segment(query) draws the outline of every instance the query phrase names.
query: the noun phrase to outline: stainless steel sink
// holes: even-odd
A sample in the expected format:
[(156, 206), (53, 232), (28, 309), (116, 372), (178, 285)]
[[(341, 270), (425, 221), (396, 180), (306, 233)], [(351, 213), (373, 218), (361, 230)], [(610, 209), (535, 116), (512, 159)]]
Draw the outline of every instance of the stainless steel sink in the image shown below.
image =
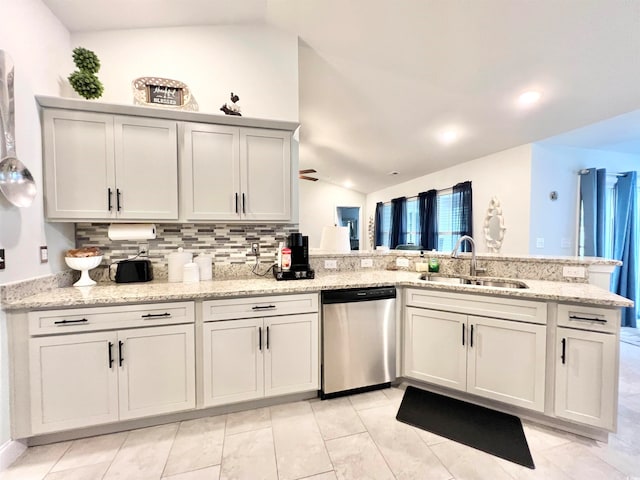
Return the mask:
[(493, 287), (513, 289), (519, 289), (528, 288), (528, 286), (523, 282), (517, 280), (507, 279), (494, 279), (478, 277), (462, 276), (453, 276), (445, 275), (424, 273), (420, 275), (420, 279), (425, 281), (450, 284)]

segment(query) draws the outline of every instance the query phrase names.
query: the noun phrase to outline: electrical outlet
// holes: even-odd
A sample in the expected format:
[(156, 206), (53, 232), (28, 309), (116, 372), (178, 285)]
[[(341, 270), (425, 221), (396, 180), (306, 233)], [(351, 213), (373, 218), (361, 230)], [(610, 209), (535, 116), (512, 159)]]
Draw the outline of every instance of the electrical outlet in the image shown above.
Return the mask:
[(583, 267), (571, 267), (565, 266), (567, 267), (563, 267), (563, 277), (585, 278), (585, 273), (586, 275), (585, 268)]
[(40, 255), (40, 263), (47, 263), (48, 261), (48, 250), (47, 246), (41, 246), (39, 247)]
[(371, 259), (361, 259), (361, 268), (368, 268), (373, 267), (373, 260)]
[(138, 243), (138, 256), (144, 257), (148, 257), (149, 255), (149, 244), (147, 243)]
[(324, 268), (327, 269), (337, 269), (337, 260), (325, 260), (324, 263)]
[(396, 266), (399, 267), (409, 267), (409, 259), (405, 258), (397, 258), (396, 261)]
[(5, 249), (0, 249), (0, 270), (1, 270), (5, 269), (6, 265), (5, 264)]
[(255, 242), (251, 244), (251, 254), (257, 257), (261, 256), (260, 255), (260, 248), (259, 243)]

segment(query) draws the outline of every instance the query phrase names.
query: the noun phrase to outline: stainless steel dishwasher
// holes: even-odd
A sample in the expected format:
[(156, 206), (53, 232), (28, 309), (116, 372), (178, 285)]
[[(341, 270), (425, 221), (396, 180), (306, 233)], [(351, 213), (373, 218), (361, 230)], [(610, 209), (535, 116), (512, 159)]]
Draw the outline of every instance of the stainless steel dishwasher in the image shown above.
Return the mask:
[(329, 398), (335, 396), (386, 387), (396, 378), (396, 336), (395, 305), (396, 291), (395, 287), (375, 287), (371, 288), (334, 290), (323, 291), (321, 295), (322, 309), (322, 383), (321, 398)]

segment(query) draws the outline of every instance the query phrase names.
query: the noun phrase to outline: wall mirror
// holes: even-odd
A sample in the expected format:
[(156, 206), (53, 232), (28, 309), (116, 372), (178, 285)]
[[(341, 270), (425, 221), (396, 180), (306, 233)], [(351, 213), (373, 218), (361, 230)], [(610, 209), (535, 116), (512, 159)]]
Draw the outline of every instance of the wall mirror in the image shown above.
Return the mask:
[(361, 223), (360, 218), (360, 206), (336, 206), (336, 225), (340, 226), (349, 227), (349, 237), (351, 250), (360, 250), (360, 227)]
[(485, 241), (489, 252), (493, 252), (498, 253), (502, 245), (506, 229), (504, 226), (504, 220), (500, 203), (497, 197), (492, 197), (488, 207), (484, 223), (484, 227)]

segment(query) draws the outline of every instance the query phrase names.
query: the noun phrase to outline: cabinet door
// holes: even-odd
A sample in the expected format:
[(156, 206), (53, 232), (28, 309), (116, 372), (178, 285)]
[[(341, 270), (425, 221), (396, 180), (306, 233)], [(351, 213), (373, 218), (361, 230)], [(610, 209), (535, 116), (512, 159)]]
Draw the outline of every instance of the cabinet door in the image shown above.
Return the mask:
[(512, 321), (470, 316), (468, 320), (469, 327), (467, 392), (538, 411), (544, 411), (544, 392), (546, 345), (546, 326)]
[(119, 394), (120, 416), (122, 420), (195, 408), (195, 375), (194, 324), (170, 326), (124, 330), (118, 333)]
[(617, 395), (616, 381), (617, 347), (615, 335), (558, 327), (555, 364), (556, 379), (555, 384), (555, 412), (557, 416), (582, 423), (611, 430), (614, 428), (615, 406)]
[(274, 396), (319, 389), (318, 328), (318, 314), (308, 314), (270, 317), (264, 320), (265, 330), (264, 348), (265, 356), (265, 396)]
[(273, 130), (244, 128), (240, 130), (241, 191), (242, 197), (241, 208), (244, 220), (276, 220), (285, 221), (291, 219), (291, 132)]
[(178, 175), (176, 122), (158, 119), (115, 116), (115, 152), (116, 186), (115, 204), (119, 219), (140, 219), (173, 220), (178, 219)]
[(58, 110), (54, 109), (43, 111), (43, 135), (45, 191), (44, 195), (46, 215), (48, 219), (104, 219), (115, 218), (115, 208), (109, 209), (109, 191), (115, 196), (114, 139), (113, 116), (104, 114)]
[(29, 341), (32, 424), (32, 433), (37, 434), (118, 421), (117, 371), (116, 357), (117, 353), (116, 334), (112, 332), (103, 332), (34, 338)]
[(239, 220), (241, 204), (239, 150), (239, 128), (227, 126), (188, 123), (183, 126), (181, 137), (182, 141), (181, 152), (181, 198), (183, 205), (183, 217), (187, 220)]
[(407, 307), (405, 321), (405, 358), (404, 362), (405, 376), (459, 390), (466, 390), (466, 316), (460, 314)]
[(264, 392), (263, 352), (264, 336), (262, 319), (245, 319), (210, 322), (203, 323), (203, 379), (204, 405), (209, 406), (244, 401), (262, 397)]

